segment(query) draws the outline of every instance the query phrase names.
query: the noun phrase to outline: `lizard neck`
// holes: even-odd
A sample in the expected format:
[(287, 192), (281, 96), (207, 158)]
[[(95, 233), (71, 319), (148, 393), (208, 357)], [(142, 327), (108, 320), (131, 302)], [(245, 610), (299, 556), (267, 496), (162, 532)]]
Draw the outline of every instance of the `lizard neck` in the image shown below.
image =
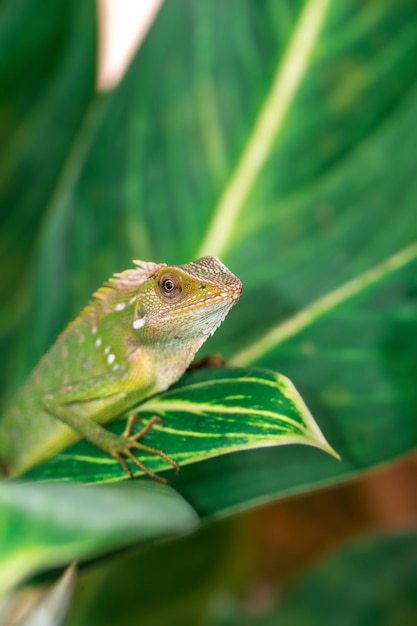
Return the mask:
[(163, 391), (176, 382), (191, 363), (196, 353), (206, 338), (196, 338), (185, 343), (183, 341), (179, 342), (173, 341), (161, 348), (161, 346), (154, 350), (152, 356), (154, 371), (159, 391)]

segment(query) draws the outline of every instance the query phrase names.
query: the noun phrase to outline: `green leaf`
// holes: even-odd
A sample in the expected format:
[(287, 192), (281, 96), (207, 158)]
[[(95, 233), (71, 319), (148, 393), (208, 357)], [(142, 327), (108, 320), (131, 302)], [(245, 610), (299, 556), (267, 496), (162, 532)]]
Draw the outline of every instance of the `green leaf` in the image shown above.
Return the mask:
[[(0, 183), (0, 255), (3, 266), (8, 269), (0, 274), (0, 338), (2, 354), (7, 357), (10, 350), (12, 366), (2, 368), (0, 375), (1, 388), (19, 384), (27, 374), (22, 361), (13, 358), (17, 338), (12, 333), (20, 323), (25, 328), (33, 276), (31, 259), (38, 255), (39, 236), (44, 223), (56, 220), (56, 205), (65, 186), (72, 187), (79, 171), (83, 149), (88, 143), (88, 109), (94, 99), (96, 44), (96, 19), (94, 3), (81, 0), (69, 0), (63, 4), (50, 0), (44, 0), (41, 18), (39, 12), (39, 3), (35, 0), (22, 0), (17, 11), (14, 2), (2, 2), (0, 9), (0, 169), (2, 173)], [(54, 264), (60, 267), (61, 279), (67, 281), (66, 250), (55, 251)], [(36, 285), (38, 296), (44, 293), (41, 280)], [(49, 331), (58, 333), (61, 328), (52, 326)]]
[(268, 611), (267, 615), (252, 617), (240, 611), (231, 619), (210, 622), (214, 625), (231, 626), (276, 626), (321, 626), (325, 624), (336, 624), (340, 626), (369, 626), (374, 624), (380, 626), (415, 624), (417, 619), (417, 605), (415, 595), (415, 584), (417, 573), (417, 553), (415, 549), (416, 533), (410, 531), (403, 534), (394, 534), (363, 538), (347, 545), (321, 562), (281, 590), (279, 601), (272, 611)]
[(64, 564), (70, 561), (88, 558), (140, 541), (153, 539), (187, 531), (195, 527), (197, 518), (190, 506), (172, 489), (155, 483), (132, 481), (116, 488), (111, 486), (97, 487), (72, 484), (27, 484), (19, 482), (0, 482), (0, 508), (1, 512), (0, 541), (0, 595), (11, 589), (19, 582), (39, 569)]
[[(299, 443), (315, 446), (337, 457), (325, 439), (299, 394), (289, 380), (279, 374), (255, 368), (216, 368), (197, 371), (185, 375), (181, 382), (168, 391), (153, 398), (138, 407), (138, 412), (145, 421), (156, 415), (164, 420), (165, 427), (155, 426), (146, 438), (147, 445), (162, 450), (183, 465), (235, 451), (282, 444)], [(119, 463), (88, 442), (81, 442), (27, 473), (25, 477), (55, 479), (75, 479), (93, 482), (127, 477)], [(171, 466), (159, 456), (138, 453), (142, 461), (155, 472)], [(109, 428), (116, 432), (121, 432), (125, 425), (124, 421)]]

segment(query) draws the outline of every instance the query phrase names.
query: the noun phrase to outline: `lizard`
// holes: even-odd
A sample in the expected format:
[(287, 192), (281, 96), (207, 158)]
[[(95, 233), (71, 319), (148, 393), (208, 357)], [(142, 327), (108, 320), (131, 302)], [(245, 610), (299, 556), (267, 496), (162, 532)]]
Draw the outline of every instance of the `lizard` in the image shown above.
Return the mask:
[(126, 473), (132, 476), (128, 461), (162, 483), (167, 481), (148, 468), (136, 455), (141, 451), (157, 454), (179, 471), (178, 463), (164, 452), (150, 447), (140, 441), (155, 424), (162, 424), (162, 420), (155, 416), (138, 432), (132, 435), (132, 428), (139, 416), (131, 413), (121, 436), (110, 432), (104, 426), (119, 417), (130, 412), (143, 400), (170, 387), (185, 371), (204, 342), (217, 328), (240, 297), (242, 286), (240, 281), (218, 258), (207, 256), (186, 264), (169, 266), (164, 263), (133, 261), (135, 267), (115, 274), (97, 291), (78, 317), (67, 326), (31, 373), (0, 419), (0, 463), (9, 477), (19, 476), (29, 468), (44, 461), (80, 438), (86, 439), (118, 461)]

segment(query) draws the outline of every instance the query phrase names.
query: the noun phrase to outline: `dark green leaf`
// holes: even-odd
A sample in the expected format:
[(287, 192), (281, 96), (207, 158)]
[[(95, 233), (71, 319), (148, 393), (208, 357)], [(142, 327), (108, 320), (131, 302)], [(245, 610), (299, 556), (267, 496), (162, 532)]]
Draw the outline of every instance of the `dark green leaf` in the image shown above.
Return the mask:
[[(42, 13), (36, 0), (22, 0), (16, 3), (11, 0), (0, 3), (0, 256), (3, 270), (0, 275), (0, 345), (3, 356), (9, 350), (16, 350), (16, 339), (11, 332), (19, 323), (25, 328), (33, 288), (41, 300), (48, 301), (48, 289), (41, 279), (34, 282), (31, 260), (39, 253), (39, 236), (44, 223), (49, 223), (53, 233), (59, 221), (59, 204), (66, 186), (72, 188), (82, 163), (89, 136), (88, 111), (94, 96), (96, 33), (95, 3), (83, 0), (69, 0), (63, 3), (48, 0), (42, 1)], [(26, 373), (23, 361), (11, 358), (11, 367), (1, 369), (0, 383), (10, 395), (9, 386), (22, 382)], [(68, 283), (67, 249), (55, 250), (54, 265), (61, 275), (60, 297), (66, 290), (63, 284)], [(49, 332), (59, 332), (60, 328), (51, 324)], [(44, 309), (41, 315), (48, 326)], [(68, 225), (68, 215), (63, 220)]]

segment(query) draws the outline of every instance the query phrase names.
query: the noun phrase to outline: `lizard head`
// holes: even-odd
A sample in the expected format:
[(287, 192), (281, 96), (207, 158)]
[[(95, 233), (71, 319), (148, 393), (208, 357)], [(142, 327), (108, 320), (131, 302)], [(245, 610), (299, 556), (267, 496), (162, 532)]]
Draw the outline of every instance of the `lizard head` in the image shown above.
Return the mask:
[(231, 308), (239, 299), (242, 287), (240, 280), (215, 257), (204, 257), (188, 264), (171, 266), (146, 262), (134, 261), (137, 267), (114, 275), (97, 293), (84, 314), (89, 318), (95, 340), (112, 347), (113, 353), (117, 354), (115, 343), (123, 344), (131, 372), (137, 371), (142, 385), (147, 378), (149, 390), (161, 391), (178, 379), (188, 366), (198, 349), (222, 322)]
[(132, 328), (140, 333), (142, 341), (147, 338), (153, 340), (158, 339), (167, 343), (171, 342), (180, 344), (189, 340), (195, 340), (202, 344), (204, 340), (216, 330), (232, 307), (239, 299), (242, 287), (240, 280), (222, 263), (216, 257), (204, 257), (188, 264), (172, 266), (158, 265), (152, 274), (137, 290), (137, 299), (132, 322)]

